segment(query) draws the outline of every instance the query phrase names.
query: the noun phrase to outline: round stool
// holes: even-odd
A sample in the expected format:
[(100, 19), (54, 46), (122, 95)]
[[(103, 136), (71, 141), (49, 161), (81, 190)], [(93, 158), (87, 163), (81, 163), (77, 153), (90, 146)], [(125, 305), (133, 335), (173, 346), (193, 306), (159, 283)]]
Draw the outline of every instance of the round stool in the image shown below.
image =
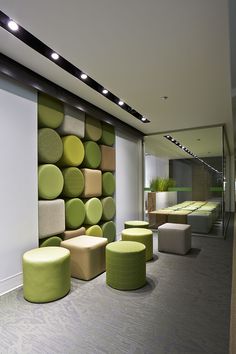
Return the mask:
[(60, 247), (60, 244), (62, 240), (59, 236), (50, 236), (52, 237), (48, 237), (44, 239), (40, 239), (39, 242), (39, 247), (49, 247), (56, 246)]
[(89, 226), (86, 228), (85, 235), (90, 236), (99, 237), (103, 237), (103, 233), (102, 228), (98, 225), (91, 225), (93, 226)]
[(23, 256), (23, 290), (25, 299), (31, 302), (43, 303), (56, 300), (64, 296), (70, 291), (70, 254), (69, 250), (59, 247), (44, 247), (42, 248), (37, 248), (26, 252)]
[(121, 235), (122, 237), (122, 241), (134, 241), (139, 242), (145, 245), (146, 247), (146, 261), (151, 260), (153, 257), (153, 234), (151, 230), (142, 228), (130, 228), (122, 231)]
[(106, 247), (106, 283), (113, 288), (121, 290), (132, 290), (140, 288), (145, 285), (146, 281), (146, 274), (145, 251), (145, 246), (139, 242), (123, 241), (119, 241), (110, 243)]
[(125, 229), (130, 228), (147, 228), (149, 227), (149, 223), (145, 221), (135, 220), (129, 220), (131, 221), (127, 221), (124, 223), (124, 227)]

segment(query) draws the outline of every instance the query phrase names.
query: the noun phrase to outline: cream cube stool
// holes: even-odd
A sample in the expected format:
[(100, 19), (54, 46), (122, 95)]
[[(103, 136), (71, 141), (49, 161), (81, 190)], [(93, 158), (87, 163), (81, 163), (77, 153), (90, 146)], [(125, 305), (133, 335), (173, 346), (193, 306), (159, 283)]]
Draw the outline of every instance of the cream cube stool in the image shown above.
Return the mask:
[(158, 227), (158, 250), (160, 251), (179, 254), (183, 255), (187, 253), (191, 248), (191, 226), (186, 224), (166, 223)]
[(89, 280), (93, 278), (101, 273), (105, 271), (105, 249), (107, 242), (107, 238), (88, 236), (83, 235), (81, 236), (75, 237), (61, 242), (61, 247), (65, 247), (70, 251), (71, 257), (71, 276), (77, 278), (85, 280)]

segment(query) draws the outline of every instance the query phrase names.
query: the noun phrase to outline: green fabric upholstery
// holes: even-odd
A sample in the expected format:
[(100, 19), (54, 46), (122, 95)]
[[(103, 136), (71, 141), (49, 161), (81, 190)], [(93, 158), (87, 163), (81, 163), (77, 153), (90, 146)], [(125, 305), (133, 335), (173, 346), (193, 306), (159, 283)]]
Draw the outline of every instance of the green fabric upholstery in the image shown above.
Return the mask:
[(101, 138), (102, 134), (102, 128), (101, 123), (99, 120), (92, 117), (88, 115), (86, 115), (85, 124), (85, 138), (88, 140), (97, 141)]
[(93, 225), (86, 228), (86, 230), (85, 235), (90, 236), (103, 237), (103, 233), (102, 228), (98, 225)]
[(63, 187), (64, 181), (62, 173), (58, 167), (52, 164), (43, 164), (45, 165), (40, 165), (38, 168), (38, 190), (39, 198), (44, 199), (54, 199), (58, 197), (62, 191)]
[(113, 198), (111, 197), (106, 197), (101, 200), (102, 204), (103, 211), (102, 212), (102, 220), (108, 221), (114, 218), (116, 210), (115, 202)]
[(81, 164), (84, 158), (84, 148), (83, 144), (80, 139), (76, 136), (72, 135), (67, 135), (69, 136), (62, 137), (63, 147), (63, 154), (61, 158), (58, 163), (61, 166), (77, 166)]
[(64, 179), (64, 185), (63, 190), (62, 192), (63, 196), (71, 198), (79, 196), (83, 191), (84, 189), (84, 176), (82, 172), (76, 167), (69, 167), (62, 170), (63, 175)]
[(87, 200), (85, 204), (85, 209), (86, 215), (84, 223), (89, 225), (93, 225), (97, 224), (100, 220), (102, 215), (102, 206), (101, 201), (97, 198), (92, 198), (88, 200)]
[(60, 126), (63, 121), (64, 118), (64, 114), (63, 103), (52, 97), (42, 93), (38, 93), (38, 123), (39, 127), (45, 127), (54, 128), (54, 129)]
[(108, 221), (101, 225), (101, 226), (103, 233), (103, 237), (107, 238), (108, 242), (109, 243), (114, 241), (116, 237), (116, 226), (114, 222), (112, 221)]
[(114, 126), (111, 125), (107, 123), (103, 122), (102, 123), (102, 135), (100, 140), (99, 143), (110, 146), (114, 145), (115, 141), (115, 133)]
[(65, 203), (65, 217), (66, 227), (70, 229), (76, 229), (80, 227), (83, 223), (85, 218), (85, 210), (84, 203), (78, 198), (74, 198), (67, 200)]
[(47, 237), (49, 238), (39, 240), (39, 246), (42, 247), (57, 246), (59, 247), (61, 243), (61, 241), (62, 241), (60, 237), (56, 236), (51, 236), (53, 237)]
[(42, 303), (56, 300), (66, 295), (70, 289), (70, 251), (61, 247), (43, 247), (41, 248), (37, 248), (26, 252), (23, 256), (23, 291), (25, 299), (31, 302)]
[(38, 130), (38, 161), (41, 163), (54, 163), (58, 161), (61, 157), (63, 152), (63, 146), (62, 141), (58, 133), (54, 130), (50, 128), (42, 128)]
[(146, 281), (146, 274), (145, 251), (145, 247), (142, 243), (130, 241), (120, 241), (109, 243), (106, 247), (106, 283), (113, 288), (121, 290), (131, 290), (139, 288), (145, 285)]
[(110, 172), (106, 172), (102, 174), (102, 192), (103, 196), (112, 196), (114, 194), (115, 190), (115, 179), (114, 175)]
[(151, 260), (153, 257), (153, 234), (151, 230), (143, 228), (129, 228), (124, 230), (123, 230), (121, 234), (122, 238), (122, 241), (134, 241), (139, 242), (145, 245), (146, 247), (146, 261)]
[(83, 166), (88, 168), (92, 168), (96, 169), (100, 164), (101, 160), (101, 153), (99, 145), (96, 142), (92, 141), (88, 141), (84, 143), (84, 151), (85, 153), (83, 162)]
[(131, 221), (126, 221), (124, 224), (125, 229), (130, 228), (148, 228), (149, 226), (149, 222), (145, 221), (135, 220), (129, 220)]

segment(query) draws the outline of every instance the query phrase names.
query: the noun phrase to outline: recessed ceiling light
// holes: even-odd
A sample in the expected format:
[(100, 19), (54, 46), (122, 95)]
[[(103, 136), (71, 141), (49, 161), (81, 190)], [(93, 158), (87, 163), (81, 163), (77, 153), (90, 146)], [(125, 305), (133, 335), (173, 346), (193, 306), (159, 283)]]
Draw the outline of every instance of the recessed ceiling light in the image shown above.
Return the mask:
[(120, 100), (118, 103), (120, 106), (124, 105), (124, 102)]
[(8, 23), (8, 27), (13, 31), (17, 31), (19, 28), (18, 24), (14, 21), (12, 20), (11, 19)]
[(108, 90), (107, 89), (104, 89), (103, 88), (102, 93), (106, 95), (108, 92)]
[(141, 119), (144, 123), (146, 121), (146, 117), (142, 117)]
[(168, 96), (160, 96), (160, 99), (165, 100), (169, 99), (168, 98)]
[(59, 59), (59, 55), (57, 53), (53, 52), (51, 55), (52, 59), (57, 60)]
[(83, 73), (83, 75), (82, 73), (80, 77), (84, 80), (87, 79), (87, 75)]

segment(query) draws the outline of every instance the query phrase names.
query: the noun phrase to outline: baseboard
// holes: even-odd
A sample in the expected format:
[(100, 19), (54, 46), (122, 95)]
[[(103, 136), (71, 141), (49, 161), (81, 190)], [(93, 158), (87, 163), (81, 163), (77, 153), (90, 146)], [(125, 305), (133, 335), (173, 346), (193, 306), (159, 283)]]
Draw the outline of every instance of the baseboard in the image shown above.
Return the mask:
[(23, 281), (22, 277), (22, 273), (18, 273), (18, 274), (12, 276), (4, 279), (2, 280), (0, 280), (0, 296), (17, 288), (21, 286), (22, 286)]

